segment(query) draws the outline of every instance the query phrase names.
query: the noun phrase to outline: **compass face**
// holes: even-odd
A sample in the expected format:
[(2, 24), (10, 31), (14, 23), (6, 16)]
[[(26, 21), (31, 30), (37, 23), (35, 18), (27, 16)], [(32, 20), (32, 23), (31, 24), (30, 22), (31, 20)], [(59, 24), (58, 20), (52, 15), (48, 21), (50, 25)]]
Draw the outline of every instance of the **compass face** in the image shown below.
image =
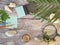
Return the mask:
[(51, 35), (54, 34), (56, 29), (54, 28), (56, 27), (50, 26), (46, 26), (44, 30), (45, 33), (46, 31), (47, 35)]
[(22, 36), (23, 41), (25, 42), (29, 42), (31, 39), (30, 35), (26, 34)]

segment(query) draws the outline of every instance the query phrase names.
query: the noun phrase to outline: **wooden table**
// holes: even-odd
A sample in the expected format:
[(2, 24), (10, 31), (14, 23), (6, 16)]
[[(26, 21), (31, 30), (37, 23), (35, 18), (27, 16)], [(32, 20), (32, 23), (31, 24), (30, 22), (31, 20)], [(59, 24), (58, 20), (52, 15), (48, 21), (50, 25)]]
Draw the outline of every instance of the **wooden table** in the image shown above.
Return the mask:
[[(42, 45), (44, 44), (44, 45), (47, 45), (46, 43), (42, 42), (42, 44), (41, 43), (40, 40), (38, 40), (36, 41), (34, 40), (34, 37), (35, 37), (41, 33), (41, 27), (42, 27), (42, 25), (44, 25), (46, 23), (46, 21), (42, 22), (40, 20), (31, 20), (31, 19), (27, 19), (27, 18), (33, 18), (33, 16), (28, 15), (23, 17), (23, 18), (26, 18), (26, 19), (18, 19), (18, 28), (14, 30), (17, 30), (19, 33), (18, 33), (19, 34), (14, 36), (14, 37), (10, 37), (9, 39), (8, 37), (2, 37), (2, 34), (0, 34), (0, 42), (5, 42), (5, 43), (3, 43), (3, 45), (7, 45), (6, 42), (11, 42), (11, 41), (14, 42), (14, 45), (21, 45), (22, 44), (22, 45), (33, 45), (33, 44), (35, 45), (35, 44)], [(29, 42), (28, 43), (25, 43), (21, 41), (21, 38), (23, 33), (29, 33), (30, 31), (31, 37), (32, 37), (32, 40)], [(60, 41), (60, 38), (59, 37), (56, 37), (56, 39), (57, 41), (54, 42), (50, 42), (50, 45), (53, 44), (53, 45), (56, 45), (59, 44)], [(56, 27), (57, 27), (58, 30), (57, 31), (60, 33), (60, 24), (55, 24)], [(2, 32), (5, 35), (4, 32), (9, 31), (5, 29), (4, 30), (0, 29), (0, 33)], [(22, 31), (23, 29), (24, 31)], [(22, 33), (22, 32), (24, 32)], [(19, 32), (20, 31), (20, 32)], [(20, 40), (19, 39), (20, 39)], [(19, 42), (20, 41), (20, 42)], [(21, 42), (21, 43), (20, 43)]]

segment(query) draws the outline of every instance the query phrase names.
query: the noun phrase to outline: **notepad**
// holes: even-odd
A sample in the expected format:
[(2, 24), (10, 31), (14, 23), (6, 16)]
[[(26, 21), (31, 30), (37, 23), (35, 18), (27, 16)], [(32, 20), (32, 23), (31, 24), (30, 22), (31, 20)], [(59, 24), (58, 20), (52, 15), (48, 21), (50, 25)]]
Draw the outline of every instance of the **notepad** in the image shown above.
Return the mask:
[(17, 28), (17, 17), (15, 16), (10, 16), (10, 20), (9, 18), (6, 22), (6, 28), (11, 28), (9, 29)]
[(20, 18), (24, 16), (25, 16), (25, 12), (23, 6), (20, 6), (15, 8), (18, 16), (18, 18)]

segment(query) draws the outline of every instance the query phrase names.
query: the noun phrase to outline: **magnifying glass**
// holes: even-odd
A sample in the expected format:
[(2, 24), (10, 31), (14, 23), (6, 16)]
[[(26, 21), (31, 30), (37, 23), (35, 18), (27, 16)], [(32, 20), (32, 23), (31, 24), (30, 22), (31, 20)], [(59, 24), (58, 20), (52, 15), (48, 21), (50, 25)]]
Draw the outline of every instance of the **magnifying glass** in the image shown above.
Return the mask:
[(57, 35), (57, 27), (56, 29), (55, 25), (51, 24), (49, 24), (45, 25), (42, 29), (43, 33), (43, 35), (47, 34), (48, 35), (50, 39), (54, 39)]

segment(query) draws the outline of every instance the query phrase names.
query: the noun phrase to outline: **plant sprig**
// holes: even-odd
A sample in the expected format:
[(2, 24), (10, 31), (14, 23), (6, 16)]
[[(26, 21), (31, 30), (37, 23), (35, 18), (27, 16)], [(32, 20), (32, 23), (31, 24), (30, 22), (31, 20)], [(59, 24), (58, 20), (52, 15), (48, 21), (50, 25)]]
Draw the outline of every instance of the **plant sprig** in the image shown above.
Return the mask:
[[(37, 18), (42, 19), (49, 21), (47, 22), (52, 22), (52, 23), (56, 21), (56, 20), (60, 18), (60, 10), (59, 12), (60, 8), (60, 1), (58, 0), (28, 0), (29, 3), (34, 3), (35, 5), (35, 10), (34, 14), (35, 12), (35, 17), (39, 17)], [(55, 13), (55, 16), (51, 19), (49, 19), (49, 18), (52, 13)]]

